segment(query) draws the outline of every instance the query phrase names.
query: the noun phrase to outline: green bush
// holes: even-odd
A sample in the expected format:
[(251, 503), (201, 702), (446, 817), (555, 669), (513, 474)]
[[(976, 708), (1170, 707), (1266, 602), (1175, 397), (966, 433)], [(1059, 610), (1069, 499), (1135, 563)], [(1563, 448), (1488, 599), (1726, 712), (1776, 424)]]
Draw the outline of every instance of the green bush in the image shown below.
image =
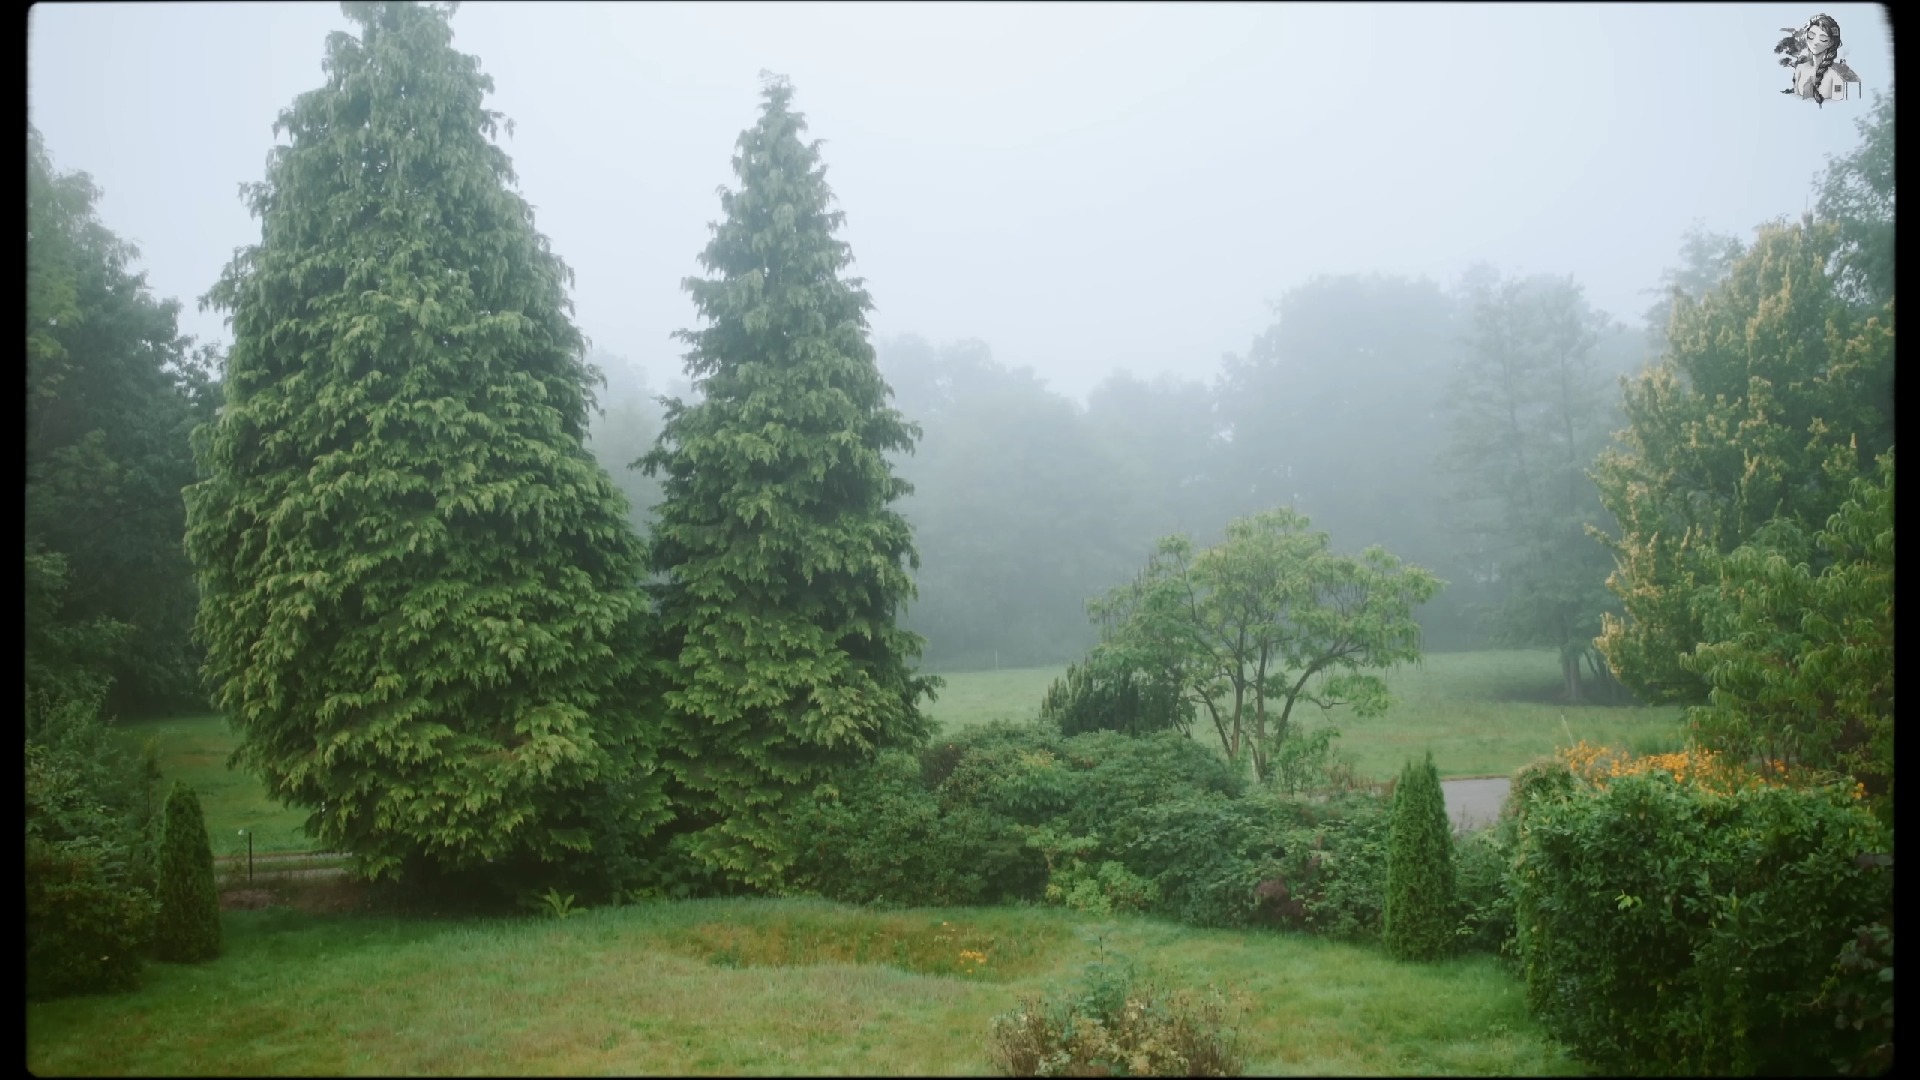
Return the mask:
[(1352, 756), (1339, 754), (1333, 746), (1341, 733), (1331, 726), (1320, 726), (1310, 731), (1292, 733), (1272, 752), (1268, 782), (1278, 794), (1291, 796), (1345, 787), (1352, 768)]
[(124, 853), (99, 840), (49, 842), (29, 835), (26, 856), (27, 997), (34, 1001), (76, 994), (130, 990), (139, 984), (144, 955), (152, 936), (154, 904), (148, 891), (124, 879)]
[[(54, 844), (70, 841), (97, 841), (114, 850), (123, 874), (138, 885), (151, 886), (155, 863), (159, 813), (157, 754), (151, 740), (135, 751), (114, 736), (99, 712), (102, 692), (96, 689), (64, 699), (38, 719), (27, 743), (26, 821), (28, 834)], [(30, 695), (28, 713), (36, 712)]]
[(1288, 823), (1281, 835), (1282, 856), (1279, 875), (1262, 882), (1257, 892), (1263, 919), (1324, 936), (1361, 942), (1379, 936), (1385, 900), (1386, 873), (1392, 820), (1390, 799), (1364, 791), (1351, 791), (1316, 802), (1278, 801)]
[(30, 733), (25, 750), (25, 801), (28, 994), (36, 1000), (73, 994), (124, 990), (135, 986), (152, 937), (155, 795), (158, 773), (151, 745), (136, 755), (111, 736), (101, 718), (98, 685), (86, 685), (55, 700), (28, 694)]
[(1831, 1014), (1844, 1039), (1849, 1029), (1858, 1035), (1853, 1046), (1832, 1062), (1840, 1075), (1858, 1076), (1881, 1075), (1890, 1071), (1892, 1063), (1893, 1015), (1893, 929), (1891, 914), (1883, 921), (1857, 928), (1855, 937), (1843, 946), (1815, 1007)]
[(1137, 738), (1103, 731), (1074, 737), (1063, 742), (1060, 750), (1067, 767), (1075, 773), (1075, 796), (1056, 820), (1068, 832), (1099, 837), (1113, 854), (1122, 851), (1137, 835), (1136, 813), (1146, 807), (1168, 803), (1192, 796), (1214, 794), (1236, 799), (1247, 790), (1246, 778), (1212, 750), (1195, 740), (1169, 732)]
[(1192, 925), (1211, 927), (1277, 926), (1348, 939), (1366, 939), (1378, 933), (1383, 898), (1389, 819), (1387, 804), (1378, 797), (1356, 791), (1318, 801), (1287, 799), (1261, 790), (1236, 799), (1208, 791), (1138, 809), (1125, 826), (1132, 838), (1118, 853), (1131, 872), (1153, 883), (1160, 897), (1155, 913)]
[(1508, 794), (1503, 802), (1499, 817), (1500, 823), (1510, 823), (1517, 830), (1531, 807), (1543, 801), (1562, 801), (1572, 798), (1578, 789), (1577, 781), (1567, 762), (1558, 757), (1547, 757), (1530, 762), (1514, 772), (1511, 778)]
[(221, 951), (220, 913), (211, 848), (199, 798), (190, 786), (176, 781), (166, 803), (159, 867), (158, 894), (159, 905), (154, 940), (155, 957), (165, 961), (187, 963), (215, 959)]
[(821, 790), (799, 804), (790, 821), (792, 847), (799, 853), (788, 879), (791, 889), (849, 903), (913, 906), (962, 906), (1038, 898), (1046, 877), (1041, 855), (1030, 849), (1011, 820), (970, 805), (946, 807), (922, 786), (919, 766), (912, 754), (888, 751), (867, 768), (848, 774), (835, 790)]
[(1071, 665), (1064, 676), (1051, 684), (1042, 701), (1039, 717), (1067, 736), (1104, 731), (1136, 736), (1168, 731), (1187, 735), (1194, 719), (1194, 709), (1178, 684), (1134, 669), (1097, 652), (1078, 665)]
[(1131, 872), (1153, 883), (1159, 895), (1158, 913), (1190, 925), (1206, 927), (1242, 927), (1259, 919), (1261, 883), (1279, 876), (1287, 821), (1277, 814), (1272, 800), (1254, 797), (1234, 798), (1214, 792), (1200, 792), (1139, 808), (1126, 827), (1133, 838), (1119, 854)]
[(1106, 860), (1093, 867), (1078, 858), (1059, 871), (1050, 875), (1045, 895), (1049, 902), (1060, 904), (1072, 910), (1099, 916), (1151, 912), (1159, 903), (1158, 885), (1134, 874), (1118, 861)]
[(1603, 788), (1585, 788), (1563, 798), (1533, 798), (1526, 803), (1513, 879), (1517, 943), (1530, 1006), (1549, 1031), (1595, 1067), (1625, 1074), (1820, 1074), (1861, 1052), (1864, 1035), (1814, 1006), (1844, 944), (1891, 910), (1891, 874), (1857, 859), (1862, 853), (1891, 851), (1891, 832), (1843, 789), (1760, 786), (1722, 795), (1655, 773), (1613, 779)]
[(1074, 805), (1083, 788), (1081, 771), (1066, 764), (1066, 738), (1042, 724), (1001, 722), (971, 728), (932, 746), (922, 758), (923, 783), (937, 793), (940, 804), (947, 809), (969, 807), (1031, 827), (1049, 823)]
[(1025, 998), (1014, 1011), (994, 1018), (989, 1052), (998, 1075), (1021, 1077), (1056, 1076), (1238, 1076), (1246, 1063), (1234, 1022), (1236, 1010), (1219, 991), (1165, 993), (1139, 978), (1129, 962), (1104, 956), (1089, 964), (1077, 990), (1045, 999)]
[(1457, 932), (1460, 948), (1509, 957), (1514, 929), (1513, 904), (1510, 875), (1513, 858), (1513, 828), (1496, 825), (1467, 834), (1456, 844)]
[(1457, 945), (1456, 877), (1452, 832), (1437, 771), (1429, 752), (1422, 763), (1408, 762), (1395, 789), (1382, 934), (1384, 944), (1391, 955), (1403, 960), (1433, 960), (1451, 953)]

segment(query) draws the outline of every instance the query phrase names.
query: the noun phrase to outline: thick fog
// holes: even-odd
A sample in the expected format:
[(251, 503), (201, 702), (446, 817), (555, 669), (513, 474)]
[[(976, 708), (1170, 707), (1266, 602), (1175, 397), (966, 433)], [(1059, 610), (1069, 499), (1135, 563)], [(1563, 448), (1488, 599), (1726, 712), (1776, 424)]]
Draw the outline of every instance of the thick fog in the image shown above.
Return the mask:
[[(1305, 515), (1343, 552), (1378, 544), (1450, 583), (1419, 615), (1428, 648), (1471, 648), (1502, 640), (1590, 649), (1612, 556), (1578, 530), (1551, 543), (1568, 616), (1544, 631), (1513, 605), (1545, 587), (1515, 582), (1522, 529), (1507, 512), (1525, 504), (1580, 526), (1610, 527), (1585, 471), (1624, 424), (1619, 383), (1664, 348), (1666, 285), (1699, 295), (1728, 273), (1729, 251), (1763, 223), (1816, 209), (1816, 186), (1858, 155), (1873, 116), (1891, 161), (1891, 34), (1877, 7), (1832, 7), (1854, 87), (1824, 104), (1791, 95), (1774, 46), (1816, 13), (1791, 6), (505, 4), (474, 3), (454, 15), (455, 47), (478, 57), (512, 130), (504, 144), (541, 230), (575, 272), (576, 318), (608, 380), (590, 442), (646, 533), (661, 487), (630, 464), (656, 443), (663, 415), (653, 393), (682, 393), (680, 330), (697, 328), (684, 278), (697, 275), (739, 134), (759, 117), (763, 70), (786, 75), (823, 153), (859, 275), (872, 296), (871, 337), (896, 407), (924, 430), (913, 454), (894, 457), (921, 561), (906, 618), (936, 668), (1067, 663), (1098, 640), (1085, 604), (1138, 572), (1157, 539), (1178, 531), (1211, 544), (1234, 517), (1283, 506)], [(30, 117), (59, 168), (93, 175), (104, 225), (137, 244), (154, 293), (183, 302), (180, 330), (215, 346), (228, 339), (220, 314), (196, 306), (235, 250), (260, 238), (238, 188), (262, 178), (279, 111), (321, 82), (326, 35), (352, 28), (336, 4), (40, 5), (30, 19)], [(1507, 318), (1533, 320), (1538, 386), (1488, 380)], [(1865, 227), (1891, 229), (1891, 176), (1882, 202), (1847, 210)]]
[[(1209, 379), (1271, 322), (1270, 303), (1316, 276), (1377, 272), (1450, 281), (1479, 260), (1511, 272), (1573, 275), (1599, 310), (1637, 320), (1691, 222), (1744, 237), (1761, 220), (1800, 213), (1824, 156), (1851, 148), (1863, 101), (1816, 106), (1780, 94), (1788, 82), (1770, 47), (1814, 13), (1797, 5), (613, 4), (469, 3), (455, 17), (456, 40), (497, 82), (492, 104), (516, 124), (507, 146), (540, 228), (577, 273), (577, 318), (599, 351), (638, 363), (660, 387), (678, 371), (679, 348), (669, 335), (695, 318), (679, 280), (694, 272), (737, 134), (754, 120), (762, 68), (790, 75), (848, 217), (845, 233), (875, 300), (874, 333), (985, 341), (1001, 364), (1030, 368), (1052, 388), (1081, 399), (1112, 370)], [(278, 111), (319, 82), (325, 35), (350, 26), (334, 3), (36, 5), (29, 16), (29, 113), (62, 168), (87, 171), (103, 189), (103, 221), (139, 246), (154, 291), (184, 301), (182, 329), (207, 342), (226, 338), (219, 316), (194, 305), (234, 250), (259, 236), (236, 188), (260, 179)], [(1877, 6), (1828, 7), (1845, 30), (1845, 53), (1868, 93), (1892, 86), (1891, 35)]]

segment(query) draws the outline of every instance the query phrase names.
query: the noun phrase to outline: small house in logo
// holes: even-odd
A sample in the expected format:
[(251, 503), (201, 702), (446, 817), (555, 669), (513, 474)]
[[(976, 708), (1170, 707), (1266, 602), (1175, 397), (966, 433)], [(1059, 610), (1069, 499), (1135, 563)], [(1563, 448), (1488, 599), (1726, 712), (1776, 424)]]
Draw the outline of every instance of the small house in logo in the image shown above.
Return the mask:
[(1840, 28), (1836, 20), (1823, 13), (1816, 16), (1800, 29), (1782, 28), (1790, 36), (1777, 43), (1773, 51), (1780, 56), (1779, 65), (1792, 69), (1791, 85), (1781, 93), (1811, 100), (1822, 107), (1827, 100), (1847, 100), (1849, 83), (1859, 85), (1860, 79), (1839, 55), (1843, 47)]

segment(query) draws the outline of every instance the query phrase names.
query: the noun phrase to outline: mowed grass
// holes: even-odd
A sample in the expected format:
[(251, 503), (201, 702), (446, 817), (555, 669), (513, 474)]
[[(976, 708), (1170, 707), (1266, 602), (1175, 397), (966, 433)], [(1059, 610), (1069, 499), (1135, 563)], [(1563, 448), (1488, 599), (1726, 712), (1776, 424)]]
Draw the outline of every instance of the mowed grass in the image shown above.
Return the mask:
[[(1678, 744), (1683, 710), (1677, 707), (1567, 706), (1555, 701), (1561, 685), (1557, 658), (1552, 652), (1515, 650), (1431, 654), (1419, 665), (1401, 667), (1385, 674), (1395, 703), (1383, 716), (1365, 720), (1342, 708), (1323, 718), (1315, 708), (1304, 719), (1309, 728), (1329, 721), (1340, 729), (1339, 750), (1352, 754), (1361, 774), (1383, 779), (1396, 775), (1406, 760), (1432, 750), (1442, 777), (1502, 776), (1535, 759), (1578, 740), (1625, 747)], [(1062, 666), (945, 675), (946, 686), (929, 711), (948, 730), (995, 721), (1034, 719), (1048, 686), (1066, 672)], [(1204, 716), (1195, 725), (1194, 736), (1214, 746), (1219, 739)]]
[(136, 744), (152, 739), (156, 747), (164, 787), (179, 779), (192, 786), (200, 797), (215, 855), (245, 854), (247, 841), (240, 831), (252, 830), (255, 854), (314, 851), (316, 844), (302, 832), (306, 812), (286, 809), (270, 798), (262, 781), (247, 771), (228, 768), (227, 763), (238, 738), (220, 715), (127, 722), (116, 726), (118, 735)]
[[(30, 1005), (27, 1066), (35, 1075), (987, 1075), (990, 1021), (1026, 995), (1067, 988), (1092, 954), (1089, 931), (1175, 986), (1219, 985), (1249, 1006), (1241, 1021), (1250, 1075), (1578, 1075), (1580, 1071), (1527, 1018), (1521, 986), (1485, 956), (1428, 965), (1400, 965), (1372, 949), (1274, 932), (1201, 931), (1146, 918), (1097, 922), (1059, 910), (1019, 908), (877, 912), (813, 901), (669, 901), (590, 911), (569, 919), (438, 921), (359, 915), (306, 915), (285, 908), (225, 914), (226, 954), (194, 967), (154, 964), (138, 992)], [(959, 956), (962, 949), (984, 954), (984, 965)]]

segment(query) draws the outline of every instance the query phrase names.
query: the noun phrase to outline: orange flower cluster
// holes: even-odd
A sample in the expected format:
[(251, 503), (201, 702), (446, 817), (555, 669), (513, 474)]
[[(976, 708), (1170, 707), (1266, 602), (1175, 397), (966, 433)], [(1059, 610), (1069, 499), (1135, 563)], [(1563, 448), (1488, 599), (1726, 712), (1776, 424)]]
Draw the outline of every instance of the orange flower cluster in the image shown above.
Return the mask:
[[(1790, 768), (1784, 761), (1768, 760), (1744, 766), (1706, 749), (1691, 747), (1674, 753), (1639, 755), (1582, 741), (1571, 748), (1563, 749), (1559, 755), (1576, 777), (1600, 787), (1612, 779), (1624, 776), (1663, 773), (1682, 783), (1691, 783), (1724, 794), (1752, 786), (1797, 786), (1819, 783), (1825, 778), (1807, 770)], [(1864, 798), (1864, 786), (1852, 784), (1854, 799)]]

